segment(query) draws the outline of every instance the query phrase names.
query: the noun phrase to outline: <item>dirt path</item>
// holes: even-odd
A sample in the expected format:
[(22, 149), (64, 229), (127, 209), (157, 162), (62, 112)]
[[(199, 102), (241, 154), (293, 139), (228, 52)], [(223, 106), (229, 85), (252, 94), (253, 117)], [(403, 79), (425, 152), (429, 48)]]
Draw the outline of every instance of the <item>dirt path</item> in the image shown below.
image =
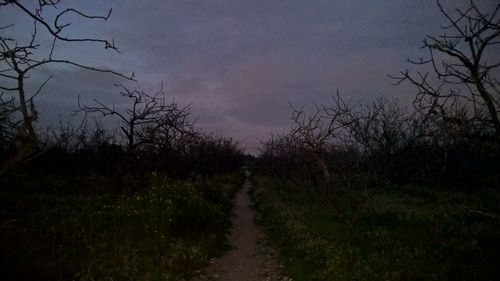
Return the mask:
[(241, 190), (238, 193), (234, 201), (234, 209), (233, 228), (229, 237), (229, 242), (232, 248), (227, 254), (214, 261), (207, 273), (202, 276), (201, 280), (239, 281), (284, 280), (288, 280), (285, 278), (281, 278), (279, 273), (280, 269), (276, 254), (263, 244), (263, 237), (256, 227), (254, 220), (255, 213), (248, 192), (251, 186), (250, 180), (246, 179)]

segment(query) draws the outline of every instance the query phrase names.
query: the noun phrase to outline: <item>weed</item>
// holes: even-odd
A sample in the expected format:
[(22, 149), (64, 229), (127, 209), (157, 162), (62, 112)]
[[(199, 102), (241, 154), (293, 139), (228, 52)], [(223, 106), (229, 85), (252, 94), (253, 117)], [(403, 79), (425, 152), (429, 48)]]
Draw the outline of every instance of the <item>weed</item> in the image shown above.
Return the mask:
[(363, 209), (347, 202), (358, 194), (354, 193), (337, 194), (337, 198), (331, 200), (330, 204), (325, 203), (326, 199), (313, 195), (314, 192), (298, 189), (290, 190), (282, 187), (275, 180), (260, 177), (256, 179), (256, 188), (253, 193), (260, 216), (260, 222), (273, 241), (278, 245), (289, 276), (296, 280), (499, 280), (500, 276), (496, 262), (500, 257), (500, 223), (495, 205), (498, 192), (489, 190), (469, 197), (465, 194), (454, 192), (436, 191), (429, 189), (414, 190), (415, 187), (388, 188), (380, 190), (370, 190), (370, 194), (363, 200)]
[[(48, 180), (44, 180), (48, 185), (45, 190), (42, 183), (36, 182), (37, 192), (29, 194), (27, 188), (17, 191), (13, 188), (1, 193), (2, 211), (2, 224), (0, 228), (1, 265), (0, 272), (7, 280), (178, 280), (190, 276), (198, 269), (206, 264), (210, 258), (221, 254), (225, 249), (225, 235), (230, 224), (230, 200), (241, 181), (240, 175), (226, 175), (215, 178), (192, 181), (174, 181), (161, 176), (153, 175), (150, 186), (132, 194), (118, 196), (103, 194), (92, 194), (80, 195), (61, 193), (54, 195)], [(56, 179), (59, 185), (67, 179)]]

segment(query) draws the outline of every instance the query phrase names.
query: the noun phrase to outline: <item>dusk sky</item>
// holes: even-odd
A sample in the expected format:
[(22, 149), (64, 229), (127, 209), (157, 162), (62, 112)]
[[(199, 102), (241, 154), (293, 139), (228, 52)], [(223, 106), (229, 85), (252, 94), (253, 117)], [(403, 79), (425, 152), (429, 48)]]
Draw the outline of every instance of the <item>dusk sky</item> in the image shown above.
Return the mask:
[[(251, 152), (255, 152), (259, 139), (266, 139), (271, 132), (280, 132), (290, 126), (290, 105), (299, 106), (313, 102), (327, 103), (337, 88), (346, 100), (369, 101), (384, 96), (397, 98), (406, 102), (414, 93), (414, 88), (390, 86), (393, 81), (386, 76), (413, 67), (406, 62), (406, 58), (418, 58), (426, 53), (420, 49), (422, 39), (428, 34), (441, 34), (440, 25), (444, 23), (434, 0), (378, 0), (266, 1), (206, 0), (146, 1), (115, 0), (111, 1), (62, 1), (89, 13), (103, 15), (110, 7), (114, 10), (109, 21), (87, 21), (72, 17), (71, 34), (115, 40), (122, 54), (104, 50), (101, 45), (85, 44), (58, 44), (55, 57), (119, 71), (127, 75), (134, 72), (138, 83), (124, 81), (112, 76), (56, 64), (33, 73), (30, 81), (32, 89), (45, 77), (53, 73), (54, 78), (37, 99), (41, 116), (40, 124), (47, 124), (58, 120), (59, 114), (66, 118), (76, 106), (78, 94), (88, 104), (95, 98), (105, 102), (119, 105), (123, 103), (112, 83), (125, 83), (128, 87), (156, 91), (163, 80), (166, 95), (181, 104), (192, 104), (193, 117), (198, 117), (198, 127), (236, 138)], [(28, 36), (31, 25), (12, 8), (1, 8), (0, 13), (0, 26), (16, 22), (15, 32), (18, 37), (23, 29)], [(442, 1), (446, 8), (459, 1)], [(485, 5), (493, 4), (497, 1), (484, 1)], [(42, 36), (40, 43), (45, 44)]]

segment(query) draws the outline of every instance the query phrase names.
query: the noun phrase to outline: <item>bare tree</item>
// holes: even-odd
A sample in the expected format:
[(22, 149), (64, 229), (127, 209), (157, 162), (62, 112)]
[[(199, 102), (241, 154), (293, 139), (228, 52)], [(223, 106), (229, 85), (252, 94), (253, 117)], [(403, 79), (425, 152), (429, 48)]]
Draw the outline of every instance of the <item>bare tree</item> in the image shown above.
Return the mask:
[(269, 139), (261, 143), (260, 152), (260, 156), (262, 163), (272, 174), (277, 176), (284, 185), (290, 180), (296, 182), (292, 174), (297, 171), (302, 164), (304, 149), (303, 145), (292, 134), (288, 133), (289, 134), (275, 135), (271, 135)]
[(343, 131), (351, 121), (348, 117), (350, 116), (350, 109), (338, 92), (332, 98), (333, 102), (332, 106), (319, 105), (315, 104), (312, 113), (308, 114), (304, 108), (298, 109), (294, 109), (292, 113), (292, 119), (294, 123), (294, 127), (291, 133), (297, 140), (303, 144), (307, 151), (305, 160), (314, 163), (322, 172), (326, 185), (330, 187), (331, 181), (331, 176), (326, 159), (326, 150), (333, 140), (338, 139), (343, 137)]
[(196, 120), (191, 120), (191, 105), (183, 106), (178, 105), (174, 100), (169, 105), (169, 111), (162, 115), (156, 124), (153, 124), (147, 128), (146, 132), (154, 146), (155, 149), (158, 154), (163, 154), (171, 152), (186, 155), (188, 147), (199, 134), (195, 130), (195, 126)]
[(89, 120), (85, 116), (78, 125), (68, 122), (64, 123), (62, 119), (59, 120), (59, 125), (47, 127), (42, 130), (38, 129), (37, 134), (40, 142), (46, 150), (57, 149), (66, 153), (76, 153), (82, 150), (91, 151), (95, 151), (104, 144), (112, 144), (116, 143), (115, 135), (117, 131), (107, 131), (100, 120), (93, 118), (93, 124), (89, 127)]
[(429, 59), (408, 60), (415, 65), (429, 65), (436, 76), (430, 76), (428, 71), (411, 73), (407, 70), (400, 73), (401, 75), (393, 78), (397, 79), (397, 84), (408, 81), (419, 89), (414, 102), (418, 109), (430, 114), (440, 114), (444, 119), (455, 120), (449, 116), (449, 112), (457, 108), (468, 113), (468, 122), (479, 123), (482, 130), (485, 123), (496, 136), (500, 136), (500, 121), (499, 117), (500, 103), (500, 82), (498, 78), (500, 62), (500, 47), (500, 4), (487, 1), (487, 3), (471, 0), (465, 9), (456, 9), (454, 13), (446, 10), (440, 1), (437, 1), (437, 5), (448, 24), (442, 27), (444, 34), (437, 36), (428, 35), (423, 41), (423, 47), (429, 51)]
[[(21, 121), (17, 129), (19, 138), (26, 151), (32, 152), (37, 146), (37, 135), (33, 125), (38, 117), (34, 99), (53, 76), (50, 76), (40, 84), (37, 90), (29, 93), (26, 87), (26, 80), (33, 71), (45, 65), (54, 63), (65, 64), (88, 70), (112, 74), (133, 81), (133, 75), (127, 76), (112, 70), (90, 66), (67, 59), (56, 58), (55, 53), (56, 46), (58, 42), (77, 43), (90, 43), (103, 44), (105, 49), (118, 50), (113, 40), (109, 41), (103, 39), (67, 36), (65, 31), (72, 25), (65, 19), (69, 16), (77, 16), (86, 20), (108, 20), (111, 14), (111, 10), (104, 16), (89, 15), (74, 8), (59, 9), (60, 0), (40, 0), (34, 3), (30, 4), (15, 0), (2, 0), (0, 4), (0, 10), (18, 10), (29, 20), (33, 21), (33, 29), (28, 42), (6, 35), (8, 30), (13, 28), (14, 24), (0, 27), (1, 32), (0, 36), (0, 89), (16, 97), (13, 101), (15, 112), (20, 113)], [(52, 44), (44, 51), (39, 42), (39, 32), (43, 32), (52, 39)], [(21, 38), (24, 34), (18, 34)]]
[[(78, 108), (75, 113), (82, 112), (86, 114), (99, 114), (103, 116), (114, 116), (118, 118), (120, 123), (120, 128), (126, 142), (127, 151), (131, 152), (146, 144), (155, 145), (161, 145), (172, 144), (172, 138), (177, 137), (186, 130), (187, 124), (190, 124), (187, 118), (190, 114), (190, 106), (180, 107), (175, 101), (169, 102), (165, 98), (162, 85), (159, 90), (153, 94), (148, 94), (142, 91), (129, 89), (123, 85), (114, 85), (120, 89), (120, 95), (125, 98), (131, 100), (130, 106), (125, 108), (117, 108), (113, 105), (107, 105), (95, 99), (96, 106), (82, 104), (78, 101)], [(159, 142), (158, 138), (162, 138), (163, 143)]]
[(351, 118), (351, 122), (349, 122), (349, 133), (355, 143), (362, 146), (363, 151), (370, 153), (375, 153), (385, 155), (389, 155), (394, 154), (411, 145), (421, 137), (425, 136), (427, 132), (418, 112), (410, 112), (407, 108), (400, 105), (397, 100), (380, 99), (364, 107), (356, 109), (352, 109)]

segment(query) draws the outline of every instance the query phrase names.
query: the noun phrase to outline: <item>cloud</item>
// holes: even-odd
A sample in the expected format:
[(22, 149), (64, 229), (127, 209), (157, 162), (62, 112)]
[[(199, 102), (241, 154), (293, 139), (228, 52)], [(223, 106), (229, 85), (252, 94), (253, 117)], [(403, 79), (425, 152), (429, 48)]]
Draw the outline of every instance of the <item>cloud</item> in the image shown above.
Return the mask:
[[(192, 104), (193, 115), (199, 117), (198, 125), (238, 138), (243, 144), (255, 149), (257, 138), (266, 138), (271, 131), (279, 131), (290, 125), (290, 104), (298, 106), (313, 102), (327, 102), (337, 89), (348, 99), (371, 100), (381, 96), (410, 97), (413, 89), (391, 87), (392, 82), (386, 75), (410, 67), (405, 62), (406, 58), (421, 56), (420, 41), (427, 34), (440, 34), (442, 21), (434, 0), (362, 1), (320, 0), (314, 1), (290, 0), (282, 1), (218, 0), (152, 1), (113, 0), (109, 1), (69, 1), (90, 12), (101, 13), (110, 7), (114, 8), (112, 18), (107, 22), (92, 23), (87, 30), (85, 24), (75, 24), (75, 32), (93, 35), (100, 38), (114, 38), (123, 53), (111, 53), (86, 45), (58, 45), (58, 54), (92, 65), (104, 66), (127, 73), (134, 71), (140, 81), (129, 86), (155, 92), (163, 80), (166, 94), (181, 104)], [(78, 94), (90, 101), (96, 97), (108, 103), (120, 103), (116, 89), (111, 85), (118, 81), (107, 75), (62, 67), (56, 67), (41, 71), (33, 79), (34, 85), (51, 71), (57, 74), (38, 100), (51, 112), (74, 107)], [(446, 7), (457, 5), (457, 1), (448, 0), (443, 2)]]

